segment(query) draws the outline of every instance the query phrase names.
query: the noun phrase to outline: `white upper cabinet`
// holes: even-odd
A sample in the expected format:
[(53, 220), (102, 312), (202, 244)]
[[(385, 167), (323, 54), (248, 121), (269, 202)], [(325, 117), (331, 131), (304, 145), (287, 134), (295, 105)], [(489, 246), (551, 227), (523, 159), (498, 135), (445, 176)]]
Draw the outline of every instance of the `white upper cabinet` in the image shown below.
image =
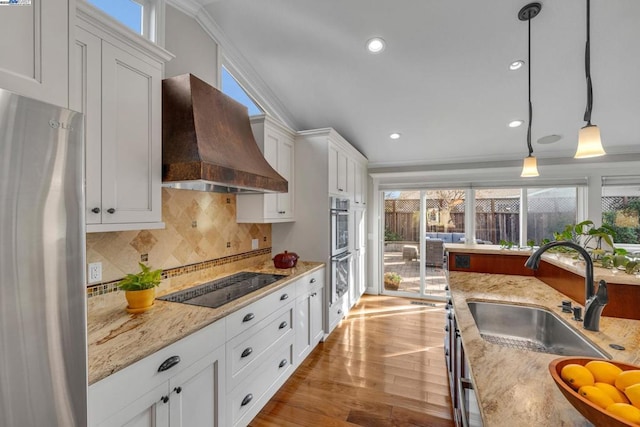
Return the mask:
[(329, 190), (329, 195), (335, 195), (349, 198), (354, 205), (365, 205), (363, 174), (366, 174), (367, 160), (359, 153), (352, 153), (356, 151), (345, 141), (340, 141), (335, 134), (334, 137), (330, 142), (328, 150), (329, 154), (328, 166)]
[(260, 194), (238, 194), (237, 199), (237, 223), (266, 223), (291, 222), (295, 220), (294, 209), (294, 146), (295, 133), (269, 116), (265, 115), (251, 117), (252, 130), (257, 143), (268, 163), (284, 178), (288, 181), (288, 193)]
[(353, 161), (355, 166), (353, 171), (354, 181), (353, 198), (355, 206), (366, 206), (366, 197), (367, 169), (367, 165), (357, 161)]
[(348, 179), (348, 165), (349, 159), (345, 151), (341, 147), (334, 143), (330, 143), (329, 148), (329, 193), (344, 196), (349, 196)]
[(92, 7), (78, 4), (78, 17), (70, 69), (70, 108), (85, 113), (86, 175), (86, 219), (88, 232), (159, 228), (165, 227), (161, 220), (161, 98), (162, 63), (170, 58), (170, 54), (138, 36), (132, 35), (125, 36), (109, 28), (98, 18), (94, 17)]
[(70, 6), (76, 5), (74, 1), (64, 0), (32, 0), (30, 5), (5, 5), (0, 8), (0, 25), (3, 35), (0, 45), (0, 87), (36, 99), (61, 106), (68, 107), (68, 82), (69, 20)]

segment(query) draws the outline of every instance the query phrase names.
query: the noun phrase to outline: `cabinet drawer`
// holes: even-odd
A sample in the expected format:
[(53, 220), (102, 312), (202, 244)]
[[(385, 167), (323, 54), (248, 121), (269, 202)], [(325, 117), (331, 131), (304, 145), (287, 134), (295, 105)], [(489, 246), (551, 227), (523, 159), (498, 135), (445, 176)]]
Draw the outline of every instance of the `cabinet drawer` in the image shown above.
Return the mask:
[(269, 315), (283, 307), (295, 299), (296, 293), (295, 282), (288, 285), (233, 313), (226, 317), (227, 326), (226, 327), (226, 339), (229, 340), (241, 333), (247, 330), (269, 316)]
[(296, 285), (297, 297), (301, 296), (306, 295), (310, 293), (319, 286), (324, 285), (325, 277), (324, 273), (326, 269), (322, 268), (302, 277), (296, 281)]
[[(131, 402), (158, 386), (185, 368), (191, 365), (224, 344), (225, 319), (222, 319), (188, 336), (93, 384), (89, 388), (89, 425), (96, 425), (109, 415), (123, 408)], [(159, 371), (161, 365), (167, 361), (163, 371)], [(176, 355), (179, 359), (172, 359)]]
[(226, 346), (227, 358), (227, 389), (233, 389), (237, 384), (245, 379), (252, 370), (269, 356), (269, 349), (279, 345), (285, 338), (293, 335), (293, 327), (294, 305), (292, 301), (285, 310), (277, 312), (260, 323), (259, 327), (246, 332), (229, 341)]
[(329, 331), (326, 332), (330, 334), (340, 321), (345, 315), (346, 311), (345, 303), (348, 299), (348, 295), (346, 294), (339, 299), (335, 302), (329, 308), (328, 319)]
[(273, 354), (266, 362), (253, 371), (254, 373), (237, 386), (227, 397), (227, 415), (231, 421), (233, 426), (240, 425), (247, 425), (291, 374), (293, 370), (293, 344), (290, 339), (288, 344), (280, 346), (278, 351)]

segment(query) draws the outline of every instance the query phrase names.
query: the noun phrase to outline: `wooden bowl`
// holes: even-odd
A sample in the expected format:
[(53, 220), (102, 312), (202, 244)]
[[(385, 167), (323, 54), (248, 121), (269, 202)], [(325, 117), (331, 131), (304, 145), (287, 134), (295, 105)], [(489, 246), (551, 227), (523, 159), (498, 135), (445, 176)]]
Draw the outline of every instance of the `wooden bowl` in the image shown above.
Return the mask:
[(610, 413), (589, 401), (568, 385), (561, 377), (561, 370), (565, 365), (573, 363), (583, 365), (593, 360), (601, 360), (609, 362), (624, 370), (640, 369), (640, 367), (611, 360), (594, 358), (576, 357), (564, 357), (552, 360), (549, 365), (549, 370), (552, 377), (558, 387), (567, 400), (586, 418), (596, 426), (625, 427), (637, 427), (637, 425)]

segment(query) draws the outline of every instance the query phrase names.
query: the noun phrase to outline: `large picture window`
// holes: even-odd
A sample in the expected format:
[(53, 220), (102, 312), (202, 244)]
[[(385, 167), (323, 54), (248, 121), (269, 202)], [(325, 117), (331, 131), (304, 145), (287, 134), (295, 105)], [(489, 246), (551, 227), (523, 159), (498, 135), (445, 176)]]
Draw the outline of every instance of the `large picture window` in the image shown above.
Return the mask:
[(574, 186), (564, 188), (530, 188), (526, 189), (527, 201), (527, 241), (532, 241), (539, 245), (544, 239), (554, 240), (553, 232), (558, 232), (563, 230), (567, 224), (575, 224), (577, 221), (577, 190)]
[(640, 177), (626, 177), (622, 178), (612, 177), (603, 177), (602, 182), (602, 223), (609, 225), (614, 229), (616, 234), (615, 239), (615, 244), (640, 244)]

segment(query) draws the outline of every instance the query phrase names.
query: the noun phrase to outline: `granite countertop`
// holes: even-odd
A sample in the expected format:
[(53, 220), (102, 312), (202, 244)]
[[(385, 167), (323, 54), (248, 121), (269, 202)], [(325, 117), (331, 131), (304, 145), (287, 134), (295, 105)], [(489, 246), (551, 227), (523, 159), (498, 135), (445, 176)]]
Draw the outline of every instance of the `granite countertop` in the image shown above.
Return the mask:
[[(93, 297), (88, 299), (87, 315), (88, 321), (88, 357), (89, 385), (94, 383), (124, 368), (247, 305), (291, 283), (301, 276), (323, 267), (324, 263), (299, 261), (293, 269), (276, 269), (271, 261), (242, 270), (287, 275), (287, 277), (218, 308), (210, 308), (156, 300), (152, 309), (142, 314), (130, 314), (125, 311), (126, 301), (121, 291)], [(179, 290), (174, 288), (163, 294)]]
[[(467, 305), (468, 300), (495, 301), (542, 307), (555, 313), (616, 360), (640, 366), (640, 321), (607, 317), (601, 317), (600, 332), (583, 330), (581, 322), (572, 321), (570, 314), (562, 313), (559, 307), (561, 301), (568, 298), (534, 277), (476, 273), (450, 272), (449, 283), (456, 317), (485, 426), (535, 425), (540, 426), (591, 426), (589, 422), (573, 408), (558, 389), (548, 371), (549, 362), (560, 356), (508, 348), (489, 343), (482, 339)], [(623, 345), (627, 349), (622, 351), (611, 348), (612, 343)]]
[[(446, 243), (445, 248), (448, 252), (461, 253), (496, 254), (508, 256), (518, 255), (521, 256), (529, 256), (532, 252), (530, 248), (515, 249), (505, 249), (497, 245), (469, 244), (454, 244)], [(585, 276), (585, 263), (569, 255), (558, 253), (551, 253), (547, 252), (542, 255), (542, 260), (583, 277)], [(636, 285), (640, 285), (640, 278), (632, 274), (627, 274), (623, 271), (612, 269), (607, 269), (594, 266), (594, 281), (604, 280), (609, 283)]]

